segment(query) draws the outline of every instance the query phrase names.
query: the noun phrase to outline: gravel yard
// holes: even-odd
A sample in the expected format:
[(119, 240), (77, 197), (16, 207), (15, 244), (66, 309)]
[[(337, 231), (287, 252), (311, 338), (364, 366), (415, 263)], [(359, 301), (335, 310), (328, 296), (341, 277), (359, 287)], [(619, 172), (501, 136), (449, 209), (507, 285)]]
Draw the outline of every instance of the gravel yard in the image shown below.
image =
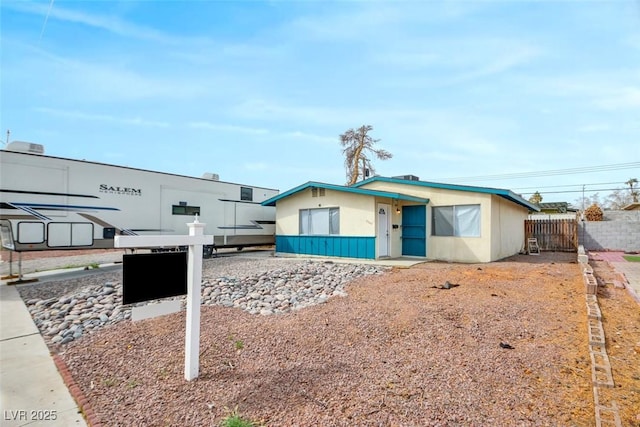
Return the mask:
[[(229, 289), (229, 304), (214, 303), (202, 307), (200, 377), (192, 382), (184, 381), (184, 312), (134, 323), (128, 320), (107, 323), (65, 345), (50, 343), (52, 349), (59, 352), (102, 423), (112, 426), (217, 425), (223, 417), (235, 410), (247, 418), (268, 426), (369, 426), (504, 425), (595, 426), (583, 280), (574, 254), (543, 254), (539, 257), (519, 256), (497, 263), (472, 265), (425, 263), (410, 268), (375, 271), (368, 267), (355, 272), (344, 285), (335, 277), (347, 275), (337, 264), (307, 263), (299, 260), (222, 258), (205, 260), (204, 289)], [(640, 426), (640, 373), (640, 311), (624, 291), (606, 288), (601, 296), (605, 333), (614, 339), (610, 355), (614, 376), (623, 380), (611, 393), (620, 408), (623, 425)], [(91, 276), (92, 283), (67, 282), (19, 287), (24, 301), (73, 296), (85, 288), (120, 282), (119, 274)], [(300, 307), (283, 304), (285, 309), (268, 315), (254, 314), (242, 298), (276, 296), (268, 291), (281, 279), (280, 287), (313, 290), (296, 297), (301, 302), (326, 295)], [(446, 282), (457, 286), (441, 289)]]

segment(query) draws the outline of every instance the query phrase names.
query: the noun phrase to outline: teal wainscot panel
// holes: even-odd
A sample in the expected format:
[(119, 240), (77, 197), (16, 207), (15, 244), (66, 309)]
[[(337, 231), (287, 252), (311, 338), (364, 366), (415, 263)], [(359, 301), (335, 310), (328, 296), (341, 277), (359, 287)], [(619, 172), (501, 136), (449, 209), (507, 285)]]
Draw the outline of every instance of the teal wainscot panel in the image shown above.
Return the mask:
[(275, 240), (276, 242), (276, 252), (334, 257), (362, 258), (363, 259), (374, 259), (375, 255), (375, 237), (351, 236), (302, 236), (278, 235)]

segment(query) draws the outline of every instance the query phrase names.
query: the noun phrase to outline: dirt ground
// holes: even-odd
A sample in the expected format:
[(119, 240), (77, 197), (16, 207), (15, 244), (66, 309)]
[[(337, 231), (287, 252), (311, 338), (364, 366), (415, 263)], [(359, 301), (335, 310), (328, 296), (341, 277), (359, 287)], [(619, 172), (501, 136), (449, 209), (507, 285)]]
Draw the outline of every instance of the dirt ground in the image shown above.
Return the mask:
[[(100, 420), (110, 425), (216, 425), (233, 410), (266, 426), (359, 425), (375, 426), (504, 425), (595, 426), (584, 282), (574, 254), (544, 253), (539, 256), (516, 256), (497, 263), (466, 265), (431, 262), (353, 281), (347, 288), (348, 296), (332, 298), (325, 304), (282, 315), (260, 316), (225, 307), (202, 307), (200, 377), (193, 382), (184, 381), (184, 313), (136, 323), (124, 322), (67, 345), (60, 353)], [(606, 286), (598, 293), (615, 387), (601, 394), (601, 400), (616, 400), (624, 426), (640, 426), (640, 308), (623, 289)], [(605, 282), (612, 273), (607, 264), (594, 262), (595, 274)], [(440, 289), (446, 281), (457, 286)]]

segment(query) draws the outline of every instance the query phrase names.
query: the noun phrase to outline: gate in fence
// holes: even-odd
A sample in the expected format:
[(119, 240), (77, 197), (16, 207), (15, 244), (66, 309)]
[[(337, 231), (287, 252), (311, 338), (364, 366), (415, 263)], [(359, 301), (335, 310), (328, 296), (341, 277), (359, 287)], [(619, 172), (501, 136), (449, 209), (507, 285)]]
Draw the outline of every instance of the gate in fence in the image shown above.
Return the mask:
[(525, 243), (531, 238), (536, 238), (540, 250), (545, 251), (558, 251), (573, 252), (577, 251), (578, 245), (578, 221), (575, 219), (554, 219), (532, 220), (525, 220)]

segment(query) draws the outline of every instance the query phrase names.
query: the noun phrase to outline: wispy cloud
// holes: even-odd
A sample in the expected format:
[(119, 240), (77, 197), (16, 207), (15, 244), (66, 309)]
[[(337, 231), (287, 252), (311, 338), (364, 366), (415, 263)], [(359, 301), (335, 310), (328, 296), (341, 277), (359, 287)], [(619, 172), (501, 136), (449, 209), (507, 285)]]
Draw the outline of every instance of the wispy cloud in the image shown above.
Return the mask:
[(331, 144), (335, 145), (338, 141), (337, 137), (333, 138), (300, 131), (293, 131), (291, 132), (285, 132), (280, 135), (285, 138), (289, 138), (295, 140), (306, 141), (310, 141), (322, 144)]
[(94, 121), (105, 122), (123, 125), (134, 126), (154, 127), (161, 128), (166, 128), (171, 127), (169, 123), (161, 121), (156, 121), (144, 119), (140, 117), (121, 117), (105, 114), (85, 113), (85, 112), (69, 110), (62, 110), (43, 107), (39, 107), (34, 109), (37, 112), (71, 120), (88, 121)]
[(611, 90), (611, 93), (607, 94), (601, 98), (594, 101), (595, 105), (608, 110), (633, 109), (640, 108), (640, 86), (638, 87), (624, 87)]
[[(327, 42), (350, 42), (367, 40), (372, 36), (376, 36), (378, 27), (387, 27), (397, 20), (399, 11), (388, 11), (384, 4), (379, 3), (374, 7), (369, 7), (365, 4), (350, 4), (346, 7), (327, 14), (302, 16), (294, 19), (288, 26), (285, 31), (300, 35), (303, 39)], [(352, 7), (357, 6), (364, 5), (364, 7)]]
[(124, 57), (103, 57), (98, 60), (87, 58), (71, 58), (31, 48), (33, 54), (23, 59), (21, 63), (7, 64), (5, 70), (14, 74), (21, 68), (28, 71), (23, 76), (22, 81), (31, 81), (30, 90), (36, 94), (40, 92), (46, 94), (53, 100), (62, 100), (71, 99), (75, 102), (121, 102), (152, 99), (168, 102), (169, 100), (201, 98), (208, 94), (221, 92), (218, 86), (221, 82), (226, 82), (226, 77), (213, 74), (208, 76), (194, 75), (189, 78), (177, 78), (161, 69), (151, 70), (137, 64), (134, 60)]
[(317, 123), (328, 124), (345, 121), (345, 111), (338, 108), (335, 109), (311, 106), (295, 105), (290, 105), (276, 101), (261, 99), (249, 99), (234, 106), (230, 110), (231, 114), (249, 119), (270, 120), (281, 120), (286, 119), (298, 122), (308, 123)]
[[(268, 6), (261, 2), (55, 2), (41, 43), (35, 42), (43, 24), (50, 0), (0, 2), (2, 15), (2, 95), (12, 103), (2, 111), (1, 121), (23, 140), (43, 141), (50, 147), (69, 147), (67, 155), (99, 159), (113, 149), (113, 141), (135, 140), (165, 147), (140, 157), (141, 166), (168, 169), (180, 174), (211, 169), (211, 157), (175, 163), (177, 140), (189, 140), (229, 160), (215, 165), (215, 172), (245, 182), (268, 182), (271, 187), (284, 189), (310, 179), (344, 182), (339, 135), (347, 129), (370, 123), (381, 147), (395, 154), (393, 159), (375, 164), (381, 174), (414, 173), (422, 178), (479, 175), (539, 168), (540, 163), (551, 169), (594, 160), (615, 163), (634, 150), (640, 126), (640, 70), (635, 59), (640, 43), (628, 2), (549, 3), (496, 5), (495, 1), (429, 1), (275, 2)], [(69, 143), (100, 127), (91, 145)]]
[(236, 72), (244, 67), (253, 69), (255, 63), (269, 64), (273, 61), (286, 61), (290, 53), (284, 44), (272, 45), (260, 42), (246, 43), (230, 41), (226, 42), (200, 39), (196, 41), (186, 41), (180, 44), (179, 48), (174, 48), (165, 52), (166, 56), (200, 67), (215, 67), (226, 69), (237, 67)]
[(65, 8), (63, 3), (58, 2), (49, 12), (49, 5), (47, 4), (28, 2), (8, 2), (2, 7), (7, 7), (15, 11), (40, 15), (44, 20), (47, 15), (49, 20), (55, 20), (77, 24), (99, 29), (121, 36), (143, 40), (166, 43), (173, 43), (177, 42), (176, 38), (155, 29), (131, 23), (123, 20), (118, 17), (109, 15), (96, 15)]
[(335, 144), (337, 139), (307, 132), (297, 131), (279, 131), (274, 129), (258, 128), (247, 126), (214, 123), (202, 121), (190, 122), (186, 125), (191, 128), (244, 134), (253, 135), (262, 135), (267, 136), (272, 140), (276, 139), (283, 140), (287, 140), (300, 141), (308, 143), (331, 144)]
[(375, 66), (391, 72), (393, 76), (380, 82), (382, 88), (406, 88), (419, 89), (457, 86), (470, 81), (489, 78), (517, 70), (526, 73), (530, 65), (536, 64), (545, 57), (545, 48), (527, 40), (503, 39), (492, 37), (458, 37), (452, 38), (408, 38), (395, 46), (383, 46), (371, 54), (370, 60)]
[(588, 105), (601, 110), (633, 110), (640, 107), (640, 69), (614, 69), (604, 68), (596, 71), (567, 73), (552, 77), (526, 77), (520, 79), (523, 87), (527, 87), (529, 92), (549, 95), (555, 97), (562, 97), (577, 103), (582, 109)]
[(428, 51), (409, 51), (401, 49), (399, 50), (386, 50), (374, 52), (371, 57), (371, 62), (388, 67), (398, 67), (408, 69), (420, 69), (436, 65), (440, 65), (443, 61), (442, 56), (437, 53)]
[(623, 39), (623, 44), (631, 47), (637, 50), (640, 50), (640, 34), (634, 34)]
[(265, 162), (248, 162), (250, 163), (246, 163), (243, 165), (244, 169), (252, 171), (261, 171), (269, 169), (269, 164)]
[(541, 49), (525, 44), (513, 45), (505, 47), (505, 51), (499, 53), (494, 55), (488, 55), (486, 62), (478, 64), (471, 71), (463, 73), (453, 77), (452, 82), (458, 83), (464, 81), (472, 80), (493, 75), (504, 73), (518, 67), (526, 65), (541, 55)]
[(264, 135), (269, 133), (269, 130), (261, 128), (256, 128), (243, 126), (212, 123), (199, 121), (201, 122), (191, 122), (187, 124), (189, 127), (197, 129), (203, 129), (219, 131), (232, 132), (242, 133), (256, 135)]
[(403, 2), (401, 7), (396, 7), (392, 2), (342, 2), (340, 8), (334, 8), (329, 12), (300, 16), (291, 21), (285, 28), (286, 33), (295, 34), (299, 40), (309, 40), (319, 42), (354, 42), (374, 45), (385, 40), (394, 39), (408, 30), (422, 27), (431, 23), (443, 24), (474, 13), (485, 6), (468, 2)]
[(477, 137), (474, 138), (468, 135), (462, 138), (452, 141), (454, 147), (459, 150), (467, 154), (472, 155), (478, 154), (483, 155), (491, 155), (497, 153), (499, 149), (498, 145), (483, 138)]
[(577, 129), (580, 132), (588, 133), (597, 132), (606, 132), (610, 130), (611, 130), (611, 126), (609, 124), (603, 123), (594, 123), (582, 126)]

